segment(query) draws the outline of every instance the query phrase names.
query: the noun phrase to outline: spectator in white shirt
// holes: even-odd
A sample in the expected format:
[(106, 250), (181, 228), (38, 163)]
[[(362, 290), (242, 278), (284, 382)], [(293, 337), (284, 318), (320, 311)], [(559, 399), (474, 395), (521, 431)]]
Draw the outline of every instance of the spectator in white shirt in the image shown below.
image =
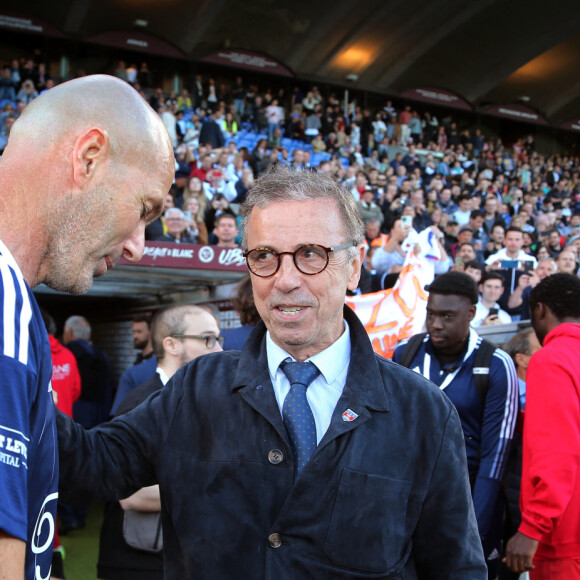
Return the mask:
[(529, 261), (533, 263), (533, 270), (537, 265), (537, 261), (535, 257), (525, 253), (522, 248), (523, 246), (523, 233), (521, 229), (516, 227), (509, 227), (506, 233), (504, 241), (504, 248), (491, 256), (486, 261), (486, 268), (488, 271), (493, 270), (499, 270), (506, 269), (502, 266), (502, 262), (515, 260), (519, 262), (517, 269), (524, 269), (523, 262)]
[(509, 314), (500, 308), (496, 301), (502, 296), (504, 289), (504, 280), (501, 274), (490, 272), (485, 275), (479, 285), (480, 293), (479, 301), (476, 306), (476, 312), (471, 324), (474, 329), (475, 327), (510, 323), (512, 320)]

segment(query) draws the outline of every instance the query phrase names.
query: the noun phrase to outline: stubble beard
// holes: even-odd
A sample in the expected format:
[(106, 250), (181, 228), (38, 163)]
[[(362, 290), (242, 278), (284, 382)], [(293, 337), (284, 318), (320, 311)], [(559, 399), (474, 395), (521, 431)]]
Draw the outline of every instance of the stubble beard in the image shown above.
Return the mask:
[(47, 220), (50, 225), (48, 238), (49, 242), (44, 254), (43, 263), (46, 274), (42, 282), (52, 289), (70, 294), (79, 295), (86, 293), (92, 285), (95, 268), (91, 263), (88, 251), (94, 244), (93, 236), (97, 236), (102, 232), (96, 232), (91, 224), (95, 218), (94, 209), (81, 197), (69, 195), (63, 197), (56, 207), (51, 208)]

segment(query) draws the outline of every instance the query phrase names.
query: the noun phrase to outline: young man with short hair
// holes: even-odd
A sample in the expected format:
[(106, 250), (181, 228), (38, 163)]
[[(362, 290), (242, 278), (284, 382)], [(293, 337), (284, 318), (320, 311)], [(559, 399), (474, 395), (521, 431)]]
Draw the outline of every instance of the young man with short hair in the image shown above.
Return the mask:
[(506, 563), (515, 573), (530, 572), (530, 580), (548, 580), (553, 579), (578, 580), (580, 576), (580, 435), (580, 289), (580, 279), (574, 275), (557, 273), (542, 280), (531, 292), (530, 301), (533, 328), (543, 347), (531, 357), (527, 373), (526, 402), (521, 490), (522, 521), (517, 532), (507, 544)]
[(504, 280), (501, 274), (493, 272), (489, 272), (484, 275), (479, 285), (480, 297), (476, 307), (476, 312), (473, 320), (471, 326), (475, 328), (483, 326), (511, 323), (512, 320), (509, 314), (500, 308), (497, 302), (503, 293), (504, 287)]
[(517, 416), (518, 384), (513, 362), (505, 352), (497, 348), (492, 353), (487, 371), (486, 388), (476, 382), (476, 358), (480, 349), (488, 348), (470, 325), (475, 315), (478, 298), (477, 285), (466, 273), (452, 271), (437, 277), (429, 287), (426, 324), (427, 333), (409, 361), (404, 358), (409, 340), (396, 347), (393, 359), (429, 379), (445, 392), (457, 409), (463, 427), (474, 506), (490, 580), (496, 577), (503, 536), (504, 499), (502, 495), (502, 479)]

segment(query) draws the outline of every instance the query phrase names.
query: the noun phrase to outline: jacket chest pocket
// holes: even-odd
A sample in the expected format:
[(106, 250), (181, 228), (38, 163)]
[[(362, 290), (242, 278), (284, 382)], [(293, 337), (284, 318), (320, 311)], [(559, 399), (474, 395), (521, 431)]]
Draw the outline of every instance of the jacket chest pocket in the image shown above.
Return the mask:
[(410, 543), (406, 533), (407, 508), (411, 486), (411, 482), (344, 469), (342, 473), (324, 548), (327, 555), (338, 565), (371, 572), (394, 572), (405, 564), (410, 549)]

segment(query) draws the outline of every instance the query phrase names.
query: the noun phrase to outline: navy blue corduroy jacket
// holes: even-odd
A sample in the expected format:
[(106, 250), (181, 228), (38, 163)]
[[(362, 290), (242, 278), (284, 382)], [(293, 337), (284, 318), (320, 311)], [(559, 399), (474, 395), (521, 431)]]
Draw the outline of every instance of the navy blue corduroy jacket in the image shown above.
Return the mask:
[[(293, 481), (293, 457), (266, 366), (265, 327), (261, 322), (252, 333), (241, 353), (233, 351), (202, 356), (177, 372), (168, 385), (131, 412), (88, 432), (59, 415), (59, 436), (62, 490), (112, 499), (128, 496), (138, 488), (158, 482), (161, 489), (166, 579), (200, 579), (305, 580), (386, 578), (399, 579), (484, 580), (487, 576), (471, 500), (461, 426), (455, 408), (441, 392), (422, 377), (374, 354), (365, 330), (353, 313), (344, 309), (351, 331), (352, 355), (345, 389), (338, 403), (329, 428), (297, 482)], [(351, 422), (342, 418), (347, 409), (357, 415)]]

